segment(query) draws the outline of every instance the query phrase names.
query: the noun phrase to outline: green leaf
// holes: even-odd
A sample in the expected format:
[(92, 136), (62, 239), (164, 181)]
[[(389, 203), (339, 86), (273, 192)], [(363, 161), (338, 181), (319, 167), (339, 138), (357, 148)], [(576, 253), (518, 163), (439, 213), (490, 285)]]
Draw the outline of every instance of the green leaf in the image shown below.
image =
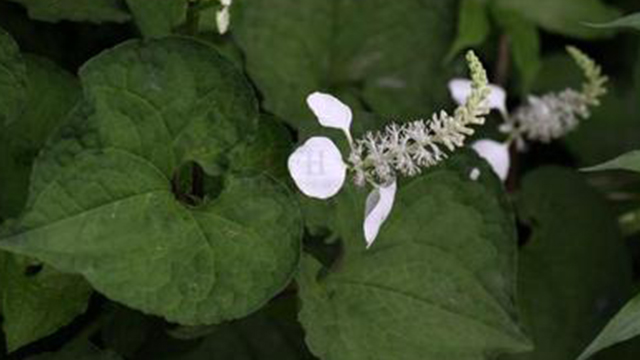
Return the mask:
[(145, 0), (126, 0), (128, 6), (133, 16), (135, 22), (144, 37), (151, 38), (163, 37), (171, 34), (174, 28), (184, 22), (187, 8), (187, 0), (155, 0), (151, 1)]
[(510, 360), (560, 360), (575, 359), (608, 319), (628, 297), (631, 285), (631, 262), (614, 215), (610, 210), (604, 198), (587, 184), (581, 175), (571, 170), (555, 167), (544, 167), (525, 175), (517, 201), (521, 221), (530, 227), (532, 233), (520, 253), (519, 286), (518, 298), (524, 321), (527, 325), (535, 343), (534, 352), (506, 358)]
[(583, 39), (592, 39), (612, 36), (613, 32), (609, 30), (591, 28), (584, 25), (586, 22), (595, 23), (609, 21), (618, 17), (621, 15), (620, 11), (612, 7), (607, 5), (600, 0), (538, 0), (534, 1), (528, 0), (495, 0), (496, 4), (500, 7), (518, 12), (525, 18), (546, 30), (552, 32), (567, 36)]
[(21, 4), (27, 9), (30, 19), (53, 22), (58, 22), (63, 20), (89, 22), (99, 23), (108, 22), (125, 22), (131, 19), (127, 11), (123, 7), (119, 0), (10, 0)]
[(579, 357), (578, 360), (586, 360), (596, 353), (615, 344), (626, 341), (640, 335), (640, 296), (637, 296), (626, 305), (619, 312), (607, 325), (598, 336)]
[(52, 63), (46, 60), (32, 56), (26, 56), (25, 61), (27, 72), (27, 95), (25, 103), (29, 104), (13, 123), (0, 128), (0, 218), (8, 218), (17, 216), (22, 209), (26, 201), (31, 170), (34, 159), (44, 144), (48, 137), (62, 122), (79, 97), (80, 89), (78, 82), (72, 75), (60, 69)]
[[(285, 187), (265, 175), (247, 176), (224, 171), (225, 156), (254, 133), (258, 114), (251, 88), (235, 68), (206, 44), (184, 38), (166, 38), (161, 40), (127, 42), (92, 59), (80, 72), (87, 102), (76, 109), (69, 121), (50, 142), (36, 162), (26, 212), (12, 232), (0, 244), (2, 249), (34, 257), (63, 271), (83, 275), (95, 289), (111, 299), (143, 312), (162, 316), (171, 321), (191, 325), (209, 324), (244, 316), (260, 307), (287, 284), (296, 268), (300, 252), (301, 220), (295, 199)], [(207, 194), (196, 203), (182, 203), (172, 191), (172, 180), (182, 166), (195, 162), (210, 176), (221, 177), (219, 196)]]
[(457, 36), (447, 56), (447, 60), (450, 60), (463, 50), (467, 48), (481, 45), (486, 40), (490, 33), (491, 27), (486, 0), (462, 0), (460, 6), (458, 21), (458, 25)]
[(2, 324), (3, 330), (6, 335), (7, 347), (10, 352), (49, 335), (68, 324), (77, 316), (83, 313), (86, 309), (91, 292), (91, 288), (81, 277), (63, 274), (47, 266), (42, 267), (38, 263), (23, 257), (9, 254), (0, 254), (5, 258), (0, 269), (0, 282), (3, 288), (1, 293), (3, 314), (4, 320)]
[(625, 28), (629, 28), (637, 30), (640, 30), (640, 13), (635, 13), (620, 18), (610, 22), (604, 23), (590, 23), (586, 25), (596, 28), (617, 29)]
[(635, 151), (631, 151), (605, 163), (584, 169), (584, 171), (593, 171), (616, 170), (625, 170), (637, 172), (640, 172), (640, 149)]
[(15, 120), (22, 112), (27, 94), (27, 81), (26, 68), (18, 47), (10, 35), (0, 28), (0, 126), (7, 124)]
[(232, 26), (234, 34), (246, 56), (247, 71), (263, 96), (265, 109), (298, 128), (315, 120), (304, 100), (312, 92), (320, 90), (334, 93), (354, 89), (359, 101), (376, 113), (396, 119), (430, 116), (436, 105), (448, 100), (446, 85), (451, 73), (442, 63), (453, 37), (456, 3), (452, 1), (428, 0), (374, 0), (362, 1), (340, 0), (253, 0), (235, 2), (232, 12)]
[[(1, 127), (0, 138), (0, 218), (16, 217), (22, 209), (26, 200), (30, 172), (34, 158), (53, 129), (59, 125), (69, 109), (74, 105), (79, 93), (79, 86), (73, 77), (48, 61), (32, 56), (26, 56), (22, 65), (26, 70), (26, 106), (13, 122)], [(45, 267), (36, 274), (25, 274), (34, 261), (18, 256), (3, 254), (5, 260), (0, 270), (0, 282), (3, 288), (1, 296), (4, 319), (3, 326), (9, 352), (49, 335), (70, 322), (86, 308), (91, 289), (81, 277), (62, 274), (49, 267)]]
[[(302, 309), (299, 317), (307, 333), (307, 342), (314, 354), (325, 360), (382, 359), (428, 360), (433, 359), (482, 359), (491, 354), (529, 350), (529, 343), (516, 324), (514, 307), (516, 239), (513, 219), (499, 181), (487, 166), (475, 157), (457, 156), (448, 161), (448, 166), (435, 169), (406, 184), (400, 184), (393, 211), (372, 247), (366, 251), (362, 231), (362, 221), (364, 210), (364, 194), (351, 190), (339, 195), (337, 217), (339, 231), (343, 239), (344, 254), (331, 269), (323, 269), (319, 262), (309, 256), (304, 257), (299, 281)], [(478, 167), (482, 174), (478, 182), (469, 179), (469, 172)]]
[(511, 50), (514, 60), (515, 65), (522, 77), (522, 85), (524, 93), (528, 93), (542, 66), (540, 50), (540, 38), (537, 27), (533, 23), (514, 11), (505, 10), (493, 5), (494, 16), (508, 37)]

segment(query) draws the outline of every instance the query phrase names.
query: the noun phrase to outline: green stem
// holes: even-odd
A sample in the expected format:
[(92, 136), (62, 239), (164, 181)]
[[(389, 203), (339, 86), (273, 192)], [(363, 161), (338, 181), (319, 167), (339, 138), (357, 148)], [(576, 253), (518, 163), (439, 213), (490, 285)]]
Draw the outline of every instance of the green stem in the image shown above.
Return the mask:
[(201, 1), (199, 0), (189, 0), (188, 7), (186, 17), (186, 31), (188, 35), (194, 36), (198, 34), (199, 30), (200, 11)]

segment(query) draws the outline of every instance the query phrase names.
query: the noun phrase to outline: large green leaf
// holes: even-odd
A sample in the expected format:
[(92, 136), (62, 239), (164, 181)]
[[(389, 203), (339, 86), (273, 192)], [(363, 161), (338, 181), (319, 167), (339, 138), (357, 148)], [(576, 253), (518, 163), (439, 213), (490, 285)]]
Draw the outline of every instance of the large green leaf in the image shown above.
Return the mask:
[[(262, 305), (288, 283), (297, 265), (300, 250), (301, 220), (295, 200), (286, 188), (265, 175), (249, 176), (227, 172), (224, 168), (226, 154), (255, 132), (258, 114), (250, 87), (236, 69), (206, 44), (184, 38), (166, 38), (162, 40), (128, 42), (102, 54), (88, 63), (81, 72), (87, 102), (78, 108), (37, 160), (32, 179), (26, 213), (0, 245), (4, 249), (37, 258), (63, 271), (83, 275), (95, 289), (112, 299), (144, 312), (162, 316), (171, 321), (193, 325), (208, 324), (244, 316)], [(196, 162), (207, 174), (223, 179), (218, 196), (206, 196), (197, 204), (180, 203), (172, 191), (172, 179), (182, 166)]]
[(91, 291), (90, 287), (81, 277), (62, 274), (50, 267), (41, 267), (36, 262), (20, 256), (8, 254), (0, 254), (4, 259), (0, 268), (0, 282), (2, 286), (1, 299), (4, 320), (2, 324), (3, 330), (6, 335), (7, 348), (10, 352), (53, 333), (61, 327), (66, 325), (85, 311)]
[(435, 0), (369, 0), (365, 1), (343, 0), (254, 0), (236, 2), (232, 14), (233, 31), (246, 55), (247, 70), (264, 98), (264, 107), (292, 125), (301, 126), (313, 119), (305, 103), (306, 96), (314, 91), (320, 90), (336, 92), (345, 89), (355, 89), (359, 100), (375, 112), (399, 118), (429, 115), (436, 105), (447, 99), (446, 86), (449, 75), (442, 61), (448, 50), (454, 33), (456, 2)]
[[(74, 78), (48, 61), (27, 55), (24, 60), (27, 76), (27, 94), (24, 104), (28, 104), (11, 124), (1, 126), (0, 139), (0, 218), (16, 217), (22, 209), (26, 200), (30, 172), (33, 160), (48, 136), (61, 121), (77, 99), (79, 92), (79, 86)], [(1, 297), (4, 319), (3, 326), (9, 352), (50, 334), (67, 324), (78, 315), (84, 312), (91, 290), (81, 277), (61, 274), (49, 267), (44, 267), (36, 274), (28, 274), (28, 270), (34, 261), (18, 256), (3, 253), (5, 260), (0, 269)]]
[[(473, 158), (460, 156), (449, 160), (451, 165), (433, 170), (407, 184), (400, 184), (393, 211), (372, 247), (366, 251), (362, 231), (364, 195), (352, 190), (340, 195), (336, 217), (345, 252), (331, 269), (324, 269), (313, 257), (305, 256), (298, 280), (302, 299), (300, 319), (307, 333), (307, 343), (315, 354), (325, 360), (376, 359), (428, 360), (433, 359), (481, 359), (504, 352), (527, 351), (529, 343), (516, 324), (513, 300), (515, 289), (516, 240), (514, 223), (499, 182), (488, 167)], [(478, 182), (469, 179), (469, 172), (478, 167), (482, 174)]]
[(596, 29), (585, 26), (585, 23), (590, 22), (594, 23), (610, 21), (622, 15), (618, 10), (606, 4), (600, 0), (537, 0), (533, 1), (529, 0), (495, 0), (500, 7), (516, 11), (526, 18), (548, 31), (557, 33), (568, 36), (587, 39), (611, 36), (614, 32), (604, 29)]
[(143, 36), (151, 38), (157, 37), (161, 37), (170, 35), (173, 29), (185, 20), (187, 5), (187, 0), (126, 0), (128, 6), (132, 14), (135, 21)]
[(25, 104), (27, 89), (27, 83), (26, 68), (18, 47), (10, 35), (0, 28), (0, 126), (13, 121), (22, 111)]
[(45, 60), (28, 55), (25, 59), (28, 77), (27, 95), (25, 103), (29, 104), (15, 121), (8, 125), (0, 127), (0, 218), (7, 218), (17, 216), (22, 209), (26, 200), (32, 164), (35, 157), (43, 146), (46, 140), (56, 127), (60, 125), (79, 97), (80, 93), (80, 88), (76, 79), (53, 64)]
[(529, 360), (560, 360), (575, 359), (612, 314), (624, 301), (629, 294), (631, 283), (631, 266), (630, 259), (613, 214), (605, 201), (597, 191), (591, 188), (579, 174), (571, 170), (555, 167), (545, 167), (528, 174), (523, 180), (521, 192), (518, 197), (518, 205), (521, 221), (531, 227), (531, 235), (521, 252), (520, 259), (518, 298), (524, 321), (527, 325), (535, 343), (535, 350), (530, 353), (508, 357), (508, 359)]
[(77, 21), (85, 21), (98, 23), (107, 22), (125, 22), (130, 18), (128, 13), (120, 0), (10, 0), (22, 4), (28, 11), (29, 15), (32, 19), (52, 22), (56, 22), (64, 20)]

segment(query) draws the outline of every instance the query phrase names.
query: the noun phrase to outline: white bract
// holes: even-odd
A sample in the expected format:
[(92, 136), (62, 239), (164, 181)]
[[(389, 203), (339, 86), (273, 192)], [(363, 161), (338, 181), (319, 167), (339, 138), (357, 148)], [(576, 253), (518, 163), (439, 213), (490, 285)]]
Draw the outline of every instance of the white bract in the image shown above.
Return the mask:
[(219, 34), (224, 34), (228, 31), (230, 23), (230, 8), (232, 4), (232, 0), (220, 0), (222, 7), (216, 13), (216, 23)]
[(368, 196), (366, 202), (365, 210), (364, 231), (366, 243), (368, 248), (372, 245), (378, 234), (382, 225), (388, 217), (391, 212), (393, 205), (397, 188), (397, 184), (395, 181), (388, 185), (376, 187)]
[(341, 153), (334, 143), (329, 138), (323, 137), (313, 137), (308, 140), (291, 155), (288, 160), (288, 168), (293, 179), (300, 190), (307, 196), (320, 199), (327, 199), (337, 194), (342, 187), (345, 181), (347, 168), (342, 159)]
[(325, 127), (339, 129), (343, 131), (349, 140), (351, 138), (350, 129), (353, 115), (350, 108), (339, 100), (331, 95), (319, 92), (315, 92), (307, 97), (307, 104), (317, 118), (320, 124)]
[[(472, 92), (472, 81), (467, 79), (454, 79), (449, 82), (449, 89), (452, 97), (458, 105), (462, 105), (465, 103)], [(500, 111), (504, 115), (508, 114), (506, 103), (507, 96), (505, 90), (497, 85), (489, 84), (490, 94), (484, 104), (486, 106), (490, 109), (495, 109)]]
[(502, 181), (506, 180), (508, 176), (510, 165), (509, 143), (502, 143), (488, 139), (483, 139), (477, 141), (472, 144), (472, 148), (477, 152), (479, 156), (485, 159), (491, 166), (494, 171)]

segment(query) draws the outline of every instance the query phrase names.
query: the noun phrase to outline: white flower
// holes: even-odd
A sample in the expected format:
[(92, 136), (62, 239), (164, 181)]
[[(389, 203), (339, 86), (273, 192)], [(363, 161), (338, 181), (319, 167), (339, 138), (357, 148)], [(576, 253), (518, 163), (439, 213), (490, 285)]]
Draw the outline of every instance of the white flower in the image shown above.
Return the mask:
[(293, 179), (300, 190), (307, 196), (320, 199), (327, 199), (337, 194), (342, 187), (345, 181), (347, 168), (342, 159), (342, 155), (337, 147), (329, 138), (323, 137), (313, 137), (308, 140), (291, 155), (288, 160), (288, 168)]
[[(296, 184), (305, 195), (321, 199), (327, 199), (338, 193), (345, 181), (347, 167), (338, 148), (328, 137), (313, 137), (308, 140), (289, 157), (288, 164), (289, 170)], [(308, 96), (307, 103), (322, 126), (342, 129), (352, 145), (350, 130), (352, 118), (352, 112), (350, 108), (332, 95), (316, 92)]]
[(307, 104), (317, 118), (320, 124), (325, 127), (339, 129), (343, 131), (351, 144), (351, 138), (350, 129), (353, 116), (351, 109), (349, 107), (333, 96), (325, 93), (315, 92), (307, 97)]
[(378, 186), (367, 197), (365, 210), (364, 231), (366, 243), (368, 248), (372, 245), (376, 238), (382, 225), (386, 220), (391, 212), (395, 198), (397, 188), (397, 184), (395, 181), (386, 186)]
[(491, 166), (494, 171), (502, 181), (506, 180), (508, 176), (510, 165), (510, 160), (509, 145), (505, 143), (501, 143), (490, 139), (483, 139), (477, 141), (472, 144), (472, 148), (477, 152), (479, 156), (485, 159)]
[[(288, 166), (291, 175), (299, 189), (307, 196), (320, 199), (328, 199), (339, 192), (345, 181), (347, 167), (338, 148), (328, 137), (313, 137), (308, 140), (289, 157)], [(307, 103), (309, 107), (318, 119), (319, 123), (323, 126), (342, 130), (349, 141), (352, 151), (350, 155), (353, 162), (359, 153), (354, 149), (360, 145), (354, 143), (351, 136), (350, 129), (353, 115), (350, 108), (332, 95), (316, 92), (308, 96)], [(369, 195), (366, 204), (365, 219), (363, 226), (368, 249), (374, 241), (382, 225), (391, 212), (396, 192), (396, 185), (395, 181), (386, 186), (377, 186)], [(364, 174), (360, 172), (361, 180), (364, 186)], [(357, 179), (359, 171), (354, 169)]]
[[(449, 82), (449, 88), (451, 95), (458, 105), (462, 105), (466, 102), (472, 91), (472, 81), (465, 79), (454, 79)], [(490, 94), (484, 105), (491, 109), (499, 110), (503, 115), (507, 115), (508, 113), (506, 105), (506, 100), (507, 96), (505, 90), (497, 85), (489, 84)]]
[(429, 121), (419, 120), (402, 125), (392, 124), (381, 131), (367, 133), (363, 138), (353, 140), (350, 131), (353, 115), (350, 108), (332, 95), (316, 92), (308, 96), (307, 104), (322, 126), (342, 130), (349, 141), (348, 167), (344, 162), (336, 145), (327, 137), (313, 137), (306, 142), (291, 155), (288, 162), (289, 171), (297, 186), (308, 196), (322, 199), (326, 199), (338, 193), (344, 184), (347, 168), (353, 172), (354, 181), (357, 186), (373, 185), (374, 189), (367, 197), (363, 227), (367, 248), (372, 245), (393, 207), (397, 186), (396, 179), (397, 175), (414, 176), (420, 173), (423, 168), (431, 167), (446, 158), (445, 148), (450, 151), (462, 146), (465, 139), (474, 133), (473, 125), (480, 125), (484, 123), (484, 117), (489, 111), (487, 100), (491, 92), (482, 63), (472, 51), (466, 55), (472, 80), (469, 84), (469, 92), (460, 106), (450, 115), (444, 111), (434, 114)]

